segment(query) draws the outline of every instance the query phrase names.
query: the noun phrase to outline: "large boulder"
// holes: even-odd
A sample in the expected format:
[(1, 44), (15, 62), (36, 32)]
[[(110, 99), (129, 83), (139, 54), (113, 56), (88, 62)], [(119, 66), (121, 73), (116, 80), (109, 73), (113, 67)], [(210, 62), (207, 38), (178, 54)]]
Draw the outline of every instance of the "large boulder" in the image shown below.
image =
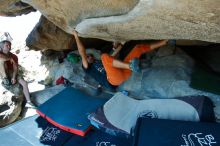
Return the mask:
[[(26, 44), (30, 49), (35, 50), (56, 50), (56, 51), (72, 49), (76, 49), (76, 45), (75, 41), (74, 36), (67, 33), (55, 25), (43, 16), (41, 16), (40, 20), (28, 36), (26, 40)], [(102, 49), (102, 47), (110, 44), (111, 43), (103, 40), (91, 38), (82, 38), (81, 40), (85, 46), (86, 47), (94, 48), (98, 49)]]
[(81, 1), (73, 0), (60, 1), (58, 0), (53, 1), (37, 0), (39, 1), (33, 0), (23, 0), (23, 2), (25, 2), (33, 6), (37, 9), (46, 17), (52, 22), (64, 30), (67, 30), (67, 32), (71, 32), (75, 26), (83, 20), (85, 19), (92, 18), (104, 17), (116, 15), (121, 15), (126, 13), (134, 7), (138, 1), (139, 0), (119, 0), (121, 1), (113, 0), (104, 0), (106, 1), (98, 0), (79, 0)]
[(113, 0), (104, 0), (106, 1), (96, 0), (88, 1), (84, 0), (80, 1), (74, 0), (59, 1), (59, 0), (50, 1), (38, 0), (22, 0), (37, 9), (52, 22), (66, 32), (71, 33), (75, 27), (81, 33), (79, 34), (85, 37), (100, 38), (107, 40), (113, 40), (117, 39), (122, 40), (132, 40), (155, 39), (179, 39), (198, 40), (214, 42), (220, 42), (220, 8), (219, 10), (220, 0), (189, 0), (185, 1), (167, 0), (123, 0), (119, 1)]
[(27, 4), (22, 2), (19, 0), (1, 0), (0, 3), (0, 16), (18, 16), (23, 14), (27, 14), (31, 12), (36, 11), (33, 7)]
[(32, 31), (28, 36), (26, 40), (26, 45), (30, 48), (36, 50), (42, 50), (46, 49), (61, 50), (69, 49), (71, 45), (72, 46), (73, 43), (73, 39), (70, 35), (63, 31), (45, 18), (45, 17), (42, 16), (37, 24)]
[(21, 112), (22, 108), (22, 103), (24, 99), (24, 97), (22, 93), (22, 89), (19, 84), (17, 84), (15, 85), (9, 89), (4, 88), (1, 84), (0, 87), (0, 97), (1, 95), (0, 102), (0, 127), (6, 126), (7, 125), (15, 121), (19, 116)]

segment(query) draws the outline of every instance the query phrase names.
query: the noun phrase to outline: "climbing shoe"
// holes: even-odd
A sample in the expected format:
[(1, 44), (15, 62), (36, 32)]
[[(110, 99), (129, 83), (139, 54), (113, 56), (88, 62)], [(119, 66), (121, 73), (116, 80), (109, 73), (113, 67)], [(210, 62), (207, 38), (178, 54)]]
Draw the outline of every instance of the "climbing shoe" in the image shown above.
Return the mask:
[(33, 103), (29, 101), (29, 103), (28, 101), (25, 105), (26, 108), (28, 108), (36, 109), (36, 107)]
[(130, 68), (133, 72), (137, 73), (141, 72), (139, 59), (137, 58), (133, 58), (135, 59), (132, 59), (129, 65)]

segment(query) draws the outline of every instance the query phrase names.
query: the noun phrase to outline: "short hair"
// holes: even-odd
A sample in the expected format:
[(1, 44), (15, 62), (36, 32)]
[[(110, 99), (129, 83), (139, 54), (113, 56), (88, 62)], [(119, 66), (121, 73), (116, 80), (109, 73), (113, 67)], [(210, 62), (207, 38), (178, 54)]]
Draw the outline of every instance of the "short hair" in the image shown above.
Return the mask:
[(9, 43), (11, 46), (11, 42), (7, 40), (5, 40), (1, 42), (2, 44)]

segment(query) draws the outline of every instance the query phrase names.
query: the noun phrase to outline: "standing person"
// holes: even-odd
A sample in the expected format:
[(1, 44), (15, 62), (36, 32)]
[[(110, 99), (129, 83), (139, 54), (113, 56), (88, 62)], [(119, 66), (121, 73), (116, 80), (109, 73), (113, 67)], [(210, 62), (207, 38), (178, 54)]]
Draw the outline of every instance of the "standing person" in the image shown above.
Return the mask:
[(118, 42), (113, 44), (114, 51), (112, 55), (104, 54), (101, 55), (101, 61), (96, 60), (92, 54), (88, 54), (87, 55), (86, 50), (79, 37), (77, 32), (73, 30), (73, 35), (74, 35), (79, 53), (82, 59), (82, 66), (85, 72), (91, 76), (103, 86), (107, 87), (108, 88), (113, 89), (121, 84), (125, 81), (130, 77), (132, 72), (140, 72), (139, 61), (139, 57), (143, 54), (167, 44), (167, 41), (165, 40), (150, 44), (139, 44), (134, 47), (131, 51), (125, 58), (123, 61), (117, 60), (115, 57), (122, 48), (124, 43), (122, 43)]
[(11, 42), (7, 40), (3, 40), (5, 41), (0, 42), (0, 74), (2, 78), (2, 85), (7, 88), (10, 88), (10, 86), (14, 85), (18, 82), (23, 88), (23, 92), (27, 102), (25, 106), (27, 107), (34, 108), (34, 106), (31, 101), (27, 82), (18, 74), (18, 57), (14, 54), (10, 52), (11, 48)]

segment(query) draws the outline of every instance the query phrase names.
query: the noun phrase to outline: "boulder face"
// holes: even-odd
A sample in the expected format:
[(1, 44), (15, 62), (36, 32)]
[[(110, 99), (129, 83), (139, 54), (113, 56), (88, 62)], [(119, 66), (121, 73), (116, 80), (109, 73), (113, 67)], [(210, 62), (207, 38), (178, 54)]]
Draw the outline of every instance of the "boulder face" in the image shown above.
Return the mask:
[(155, 39), (178, 39), (197, 40), (213, 42), (220, 42), (220, 8), (219, 10), (220, 0), (188, 0), (184, 1), (168, 0), (124, 0), (119, 1), (113, 0), (107, 0), (103, 1), (97, 0), (92, 0), (88, 1), (84, 0), (79, 1), (75, 0), (70, 0), (62, 1), (56, 0), (52, 1), (36, 0), (21, 0), (24, 2), (29, 4), (39, 11), (49, 20), (68, 33), (71, 33), (75, 27), (82, 37), (99, 38), (107, 40), (132, 40)]
[(38, 23), (32, 31), (28, 36), (26, 40), (26, 45), (32, 49), (37, 50), (45, 50), (49, 49), (56, 50), (64, 50), (70, 48), (70, 47), (73, 43), (73, 39), (71, 35), (69, 34), (68, 34), (56, 26), (51, 22), (46, 19), (46, 18), (42, 16), (39, 21)]
[[(72, 49), (74, 50), (76, 49), (76, 45), (75, 40), (73, 36), (67, 33), (55, 25), (43, 16), (42, 15), (38, 23), (32, 31), (28, 36), (26, 40), (26, 44), (30, 49), (35, 50), (56, 50), (56, 51)], [(81, 40), (87, 49), (88, 47), (91, 48), (102, 49), (102, 47), (108, 45), (112, 43), (103, 40), (91, 38), (82, 38)]]
[(19, 0), (1, 0), (0, 5), (0, 16), (18, 16), (23, 14), (27, 14), (31, 12), (36, 11), (33, 7), (27, 4), (22, 2)]
[[(22, 103), (24, 99), (21, 86), (18, 84), (15, 85), (9, 89), (4, 88), (1, 84), (0, 89), (0, 97), (1, 95), (0, 102), (0, 127), (6, 126), (7, 125), (15, 121), (19, 116), (21, 112), (22, 108)], [(2, 82), (1, 79), (0, 82)]]
[(23, 0), (23, 2), (25, 2), (33, 6), (37, 9), (46, 17), (52, 22), (64, 30), (68, 31), (66, 32), (71, 32), (75, 26), (83, 20), (85, 19), (112, 16), (117, 15), (121, 15), (126, 13), (133, 8), (138, 1), (138, 0), (104, 0), (106, 1), (100, 0), (79, 0), (81, 1), (73, 0), (60, 1), (58, 0), (53, 1), (37, 0)]

